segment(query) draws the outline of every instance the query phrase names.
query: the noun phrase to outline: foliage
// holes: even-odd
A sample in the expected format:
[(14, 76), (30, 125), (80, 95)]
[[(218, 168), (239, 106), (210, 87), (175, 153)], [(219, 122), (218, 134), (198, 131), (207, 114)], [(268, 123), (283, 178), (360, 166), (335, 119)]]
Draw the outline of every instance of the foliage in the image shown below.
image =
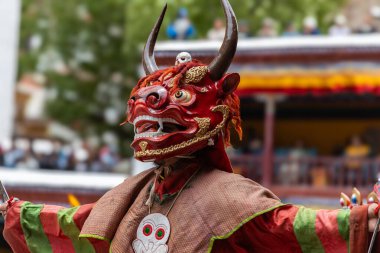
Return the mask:
[(126, 107), (125, 99), (129, 91), (126, 82), (126, 57), (123, 53), (125, 17), (125, 0), (112, 0), (102, 1), (84, 0), (80, 1), (72, 0), (58, 1), (50, 0), (24, 1), (23, 8), (23, 17), (21, 26), (20, 59), (20, 75), (30, 72), (40, 73), (46, 80), (45, 84), (48, 90), (49, 98), (47, 102), (46, 111), (48, 116), (74, 129), (85, 137), (93, 135), (101, 136), (106, 131), (115, 133), (122, 139), (131, 139), (132, 135), (130, 128), (123, 128), (118, 126), (123, 120)]

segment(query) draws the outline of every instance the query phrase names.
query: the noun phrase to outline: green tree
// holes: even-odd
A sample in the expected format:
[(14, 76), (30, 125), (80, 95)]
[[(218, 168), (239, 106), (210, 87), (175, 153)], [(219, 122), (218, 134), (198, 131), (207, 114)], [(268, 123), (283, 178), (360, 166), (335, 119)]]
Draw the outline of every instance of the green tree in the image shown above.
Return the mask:
[(125, 23), (125, 16), (126, 0), (114, 0), (100, 1), (84, 0), (79, 2), (74, 0), (59, 1), (49, 0), (39, 0), (38, 2), (32, 1), (25, 1), (23, 5), (23, 16), (21, 28), (20, 59), (20, 74), (31, 72), (41, 73), (46, 79), (46, 86), (49, 90), (49, 99), (46, 106), (46, 112), (49, 117), (68, 126), (84, 136), (89, 135), (101, 136), (106, 130), (115, 133), (122, 139), (129, 140), (132, 136), (131, 129), (118, 127), (119, 123), (123, 121), (126, 107), (126, 97), (130, 89), (127, 86), (126, 63), (127, 57), (123, 54)]

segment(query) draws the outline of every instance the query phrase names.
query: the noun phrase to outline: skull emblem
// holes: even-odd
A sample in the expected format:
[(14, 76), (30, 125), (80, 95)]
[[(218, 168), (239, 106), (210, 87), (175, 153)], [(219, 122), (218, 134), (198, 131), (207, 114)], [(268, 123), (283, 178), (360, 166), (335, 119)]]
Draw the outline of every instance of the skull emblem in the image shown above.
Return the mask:
[(192, 57), (191, 56), (188, 52), (182, 52), (177, 55), (175, 65), (182, 64), (180, 63), (190, 62), (192, 61)]
[(166, 244), (169, 238), (170, 232), (170, 225), (169, 221), (166, 216), (158, 213), (154, 213), (145, 217), (141, 222), (138, 228), (137, 233), (137, 239), (134, 240), (132, 244), (135, 253), (168, 253), (168, 247)]

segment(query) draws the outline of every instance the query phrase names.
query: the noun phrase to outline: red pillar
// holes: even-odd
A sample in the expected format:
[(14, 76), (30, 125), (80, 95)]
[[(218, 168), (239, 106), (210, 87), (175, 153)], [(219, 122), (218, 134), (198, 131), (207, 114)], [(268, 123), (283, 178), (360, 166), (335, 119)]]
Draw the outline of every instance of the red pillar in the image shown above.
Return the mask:
[(265, 186), (269, 186), (272, 184), (273, 174), (273, 165), (274, 165), (273, 161), (274, 155), (273, 156), (274, 136), (274, 127), (275, 119), (276, 103), (276, 99), (273, 95), (268, 95), (262, 98), (265, 106), (264, 132), (264, 148), (262, 164), (263, 172), (263, 177), (262, 184)]

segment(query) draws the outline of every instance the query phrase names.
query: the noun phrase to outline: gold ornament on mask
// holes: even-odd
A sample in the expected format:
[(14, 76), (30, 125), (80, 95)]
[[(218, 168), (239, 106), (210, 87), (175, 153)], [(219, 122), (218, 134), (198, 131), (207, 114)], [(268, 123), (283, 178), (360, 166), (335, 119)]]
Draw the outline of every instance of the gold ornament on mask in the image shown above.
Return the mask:
[(199, 129), (199, 130), (196, 134), (196, 136), (200, 136), (204, 135), (207, 131), (210, 125), (210, 123), (211, 119), (209, 118), (200, 118), (197, 117), (193, 119), (198, 123)]
[(145, 141), (143, 141), (139, 143), (139, 145), (142, 151), (145, 151), (147, 147), (148, 143)]
[(197, 83), (201, 81), (204, 77), (207, 74), (208, 70), (207, 66), (198, 66), (196, 67), (191, 68), (186, 72), (184, 80), (185, 85), (186, 84), (193, 83)]

